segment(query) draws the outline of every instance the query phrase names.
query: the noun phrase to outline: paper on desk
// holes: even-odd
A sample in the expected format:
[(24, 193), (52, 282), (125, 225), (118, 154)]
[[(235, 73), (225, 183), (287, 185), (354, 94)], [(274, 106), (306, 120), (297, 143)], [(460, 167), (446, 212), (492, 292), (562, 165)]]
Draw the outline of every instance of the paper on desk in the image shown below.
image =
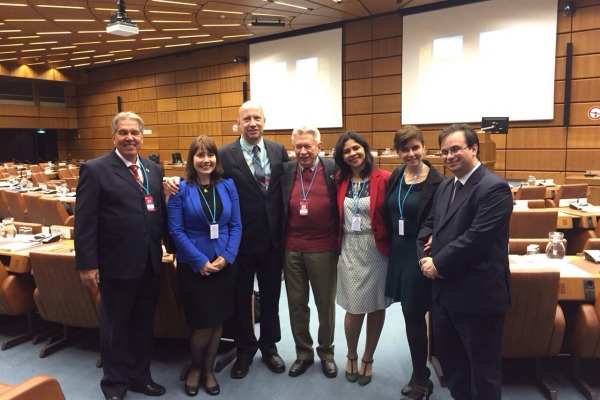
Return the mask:
[(28, 241), (26, 242), (16, 242), (0, 245), (0, 250), (13, 252), (15, 251), (19, 251), (27, 249), (33, 247), (41, 245), (41, 243), (36, 241), (34, 242)]
[(510, 267), (512, 269), (558, 269), (561, 276), (578, 277), (591, 277), (592, 275), (570, 263), (570, 259), (548, 259), (545, 254), (537, 254), (539, 255), (530, 256), (508, 255), (511, 262)]

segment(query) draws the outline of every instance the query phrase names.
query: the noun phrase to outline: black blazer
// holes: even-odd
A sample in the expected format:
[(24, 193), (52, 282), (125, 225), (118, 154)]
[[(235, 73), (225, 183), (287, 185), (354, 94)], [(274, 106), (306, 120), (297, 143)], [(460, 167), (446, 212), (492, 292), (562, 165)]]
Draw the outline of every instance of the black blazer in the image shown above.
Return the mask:
[[(282, 196), (283, 204), (282, 233), (282, 237), (285, 237), (285, 230), (287, 223), (289, 208), (289, 203), (291, 194), (297, 171), (297, 161), (290, 161), (283, 164), (283, 175), (281, 179)], [(331, 204), (331, 210), (335, 225), (335, 231), (339, 232), (339, 217), (336, 197), (335, 176), (337, 167), (333, 159), (319, 157), (320, 163), (322, 163)]]
[(267, 250), (270, 244), (277, 250), (281, 245), (281, 190), (280, 179), (283, 171), (282, 166), (283, 162), (289, 161), (289, 157), (283, 145), (264, 139), (264, 144), (270, 161), (271, 173), (268, 192), (264, 194), (245, 160), (239, 138), (233, 142), (220, 147), (219, 154), (224, 170), (224, 178), (232, 178), (239, 194), (242, 223), (242, 237), (239, 249), (239, 255), (261, 253)]
[[(440, 183), (446, 179), (446, 177), (432, 166), (428, 160), (422, 160), (430, 169), (423, 186), (419, 200), (417, 216), (417, 220), (420, 224), (425, 220), (432, 206), (434, 194)], [(394, 169), (389, 180), (386, 196), (385, 205), (386, 219), (385, 217), (386, 226), (389, 235), (397, 234), (397, 232), (392, 232), (392, 222), (387, 205), (393, 192), (400, 183), (405, 167), (403, 164)], [(397, 205), (397, 201), (395, 198), (393, 202)]]
[(149, 212), (144, 201), (146, 193), (141, 192), (139, 186), (132, 173), (114, 151), (86, 162), (81, 167), (77, 190), (77, 205), (74, 230), (75, 243), (76, 269), (91, 269), (98, 268), (102, 276), (118, 279), (135, 279), (141, 277), (149, 258), (156, 273), (161, 269), (162, 253), (161, 243), (166, 211), (162, 183), (163, 173), (161, 168), (149, 159), (140, 157), (140, 161), (144, 167), (150, 194), (153, 199), (155, 211)]
[(433, 237), (430, 253), (436, 268), (443, 279), (435, 279), (432, 283), (432, 297), (448, 310), (469, 313), (500, 313), (506, 311), (510, 303), (510, 277), (508, 253), (509, 224), (513, 206), (510, 188), (506, 181), (494, 174), (481, 165), (472, 174), (463, 188), (456, 193), (454, 201), (449, 205), (455, 179), (449, 179), (441, 183), (435, 194), (433, 206), (419, 233), (417, 248), (419, 258), (424, 257), (423, 247), (429, 236)]

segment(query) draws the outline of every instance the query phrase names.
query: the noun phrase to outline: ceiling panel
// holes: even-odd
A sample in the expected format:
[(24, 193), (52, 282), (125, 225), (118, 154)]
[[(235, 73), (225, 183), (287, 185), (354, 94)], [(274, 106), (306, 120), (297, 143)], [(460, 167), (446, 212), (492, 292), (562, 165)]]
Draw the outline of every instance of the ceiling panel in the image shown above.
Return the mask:
[[(118, 8), (116, 0), (1, 0), (0, 5), (0, 66), (8, 66), (12, 64), (39, 65), (54, 68), (87, 68), (125, 61), (200, 49), (206, 46), (205, 42), (231, 43), (252, 38), (264, 37), (319, 25), (334, 23), (395, 11), (402, 7), (410, 7), (440, 2), (445, 0), (345, 0), (339, 2), (332, 0), (149, 0), (126, 0), (126, 12), (140, 30), (139, 34), (128, 37), (107, 34), (105, 30), (111, 14)], [(251, 26), (253, 21), (266, 22), (282, 22), (285, 26), (265, 27)]]

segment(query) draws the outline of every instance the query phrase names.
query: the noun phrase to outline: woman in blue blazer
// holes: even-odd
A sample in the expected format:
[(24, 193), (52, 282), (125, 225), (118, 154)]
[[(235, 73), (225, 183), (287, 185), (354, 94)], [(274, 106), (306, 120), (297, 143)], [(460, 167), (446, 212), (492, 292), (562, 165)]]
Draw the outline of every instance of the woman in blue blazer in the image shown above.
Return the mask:
[(235, 271), (232, 265), (236, 257), (241, 238), (241, 221), (238, 194), (232, 179), (222, 180), (223, 170), (214, 141), (206, 136), (199, 136), (190, 144), (185, 171), (185, 180), (181, 181), (178, 193), (171, 196), (168, 203), (169, 231), (177, 249), (177, 276), (187, 325), (192, 328), (191, 343), (192, 364), (185, 381), (185, 392), (190, 396), (197, 395), (200, 384), (204, 384), (206, 392), (211, 395), (219, 394), (220, 388), (213, 371), (213, 367), (221, 336), (223, 323), (233, 315)]

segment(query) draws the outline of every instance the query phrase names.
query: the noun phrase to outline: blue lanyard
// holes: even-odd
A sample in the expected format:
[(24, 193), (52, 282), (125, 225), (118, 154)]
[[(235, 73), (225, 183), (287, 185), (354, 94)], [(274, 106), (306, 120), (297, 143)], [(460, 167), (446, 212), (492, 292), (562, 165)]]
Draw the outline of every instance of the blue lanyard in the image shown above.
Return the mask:
[(267, 176), (266, 171), (265, 172), (267, 162), (266, 157), (266, 148), (264, 152), (261, 148), (262, 161), (255, 158), (253, 153), (247, 149), (244, 145), (240, 143), (241, 148), (247, 153), (256, 164), (260, 167), (263, 172), (264, 175)]
[(199, 193), (204, 201), (208, 209), (210, 215), (212, 219), (212, 223), (215, 224), (216, 222), (216, 217), (215, 219), (216, 213), (216, 200), (215, 191), (217, 190), (216, 187), (213, 187), (213, 205), (214, 213), (210, 208), (210, 206), (206, 198), (200, 189), (200, 188), (197, 184), (197, 189)]
[(364, 189), (369, 179), (365, 181), (357, 184), (360, 185), (360, 189), (358, 193), (356, 193), (355, 188), (354, 182), (351, 182), (352, 186), (352, 195), (354, 206), (354, 215), (357, 216), (359, 215), (359, 210), (358, 208), (360, 199)]
[(309, 193), (314, 181), (318, 168), (319, 160), (317, 157), (317, 161), (314, 168), (314, 172), (309, 186), (307, 190), (305, 191), (302, 173), (301, 168), (298, 168), (298, 169), (300, 176), (301, 186), (303, 197), (303, 201), (306, 201)]
[(137, 178), (136, 181), (148, 196), (149, 194), (149, 182), (147, 174), (145, 169), (138, 157), (137, 163), (136, 163), (141, 170), (144, 177), (144, 182), (145, 183), (141, 184)]
[(420, 169), (413, 179), (402, 201), (400, 200), (401, 198), (402, 185), (404, 181), (405, 171), (406, 173), (406, 166), (405, 168), (402, 175), (401, 180), (399, 184), (398, 195), (398, 205), (399, 209), (400, 219), (403, 219), (403, 212), (404, 204), (407, 198), (409, 193), (413, 186), (416, 180), (422, 171), (424, 165), (425, 164), (421, 163)]

